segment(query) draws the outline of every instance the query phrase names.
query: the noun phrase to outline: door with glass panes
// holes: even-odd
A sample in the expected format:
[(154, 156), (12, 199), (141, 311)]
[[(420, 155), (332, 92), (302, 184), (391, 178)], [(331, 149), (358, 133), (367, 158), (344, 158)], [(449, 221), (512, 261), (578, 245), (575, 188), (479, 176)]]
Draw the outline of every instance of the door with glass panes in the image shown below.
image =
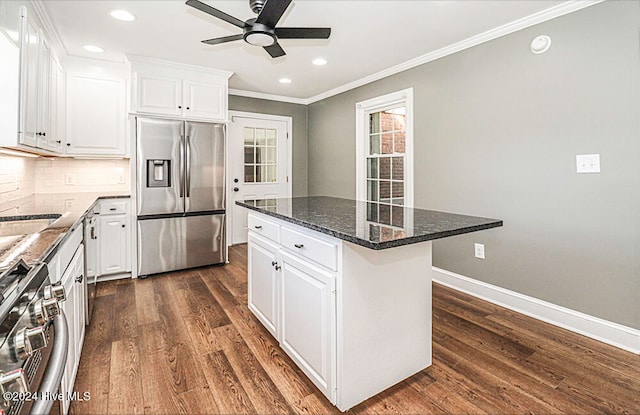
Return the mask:
[(269, 199), (290, 197), (290, 187), (288, 182), (291, 178), (287, 176), (288, 158), (287, 143), (288, 121), (269, 118), (265, 119), (239, 116), (233, 116), (228, 131), (229, 144), (230, 174), (228, 188), (231, 202), (228, 209), (228, 220), (231, 230), (230, 245), (247, 242), (247, 210), (235, 204), (235, 200), (249, 200), (260, 199), (263, 206), (275, 203)]

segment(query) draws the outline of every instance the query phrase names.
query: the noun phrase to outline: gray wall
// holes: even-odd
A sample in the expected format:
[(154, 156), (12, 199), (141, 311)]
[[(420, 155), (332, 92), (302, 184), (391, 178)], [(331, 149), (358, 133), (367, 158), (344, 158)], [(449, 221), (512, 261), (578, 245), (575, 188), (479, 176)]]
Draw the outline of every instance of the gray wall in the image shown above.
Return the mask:
[(229, 110), (251, 112), (265, 114), (288, 116), (292, 117), (292, 140), (292, 192), (293, 196), (307, 196), (308, 173), (307, 169), (308, 147), (308, 140), (307, 133), (308, 129), (307, 120), (307, 106), (303, 105), (245, 97), (229, 95)]
[[(355, 197), (355, 102), (410, 87), (414, 87), (415, 207), (504, 219), (504, 227), (434, 242), (434, 265), (454, 272), (628, 326), (640, 329), (640, 129), (640, 65), (639, 50), (640, 6), (638, 1), (608, 1), (509, 35), (310, 105), (309, 110), (309, 194)], [(601, 154), (602, 174), (575, 174), (575, 154)], [(529, 50), (529, 42), (538, 34), (549, 34), (554, 41), (548, 53), (534, 56)], [(486, 261), (473, 258), (473, 242), (485, 243)]]

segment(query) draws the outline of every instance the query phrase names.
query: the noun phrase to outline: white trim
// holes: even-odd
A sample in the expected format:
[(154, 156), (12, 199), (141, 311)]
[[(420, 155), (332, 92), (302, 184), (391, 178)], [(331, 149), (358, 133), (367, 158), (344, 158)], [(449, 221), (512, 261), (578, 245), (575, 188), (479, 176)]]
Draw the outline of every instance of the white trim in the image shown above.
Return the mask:
[[(415, 58), (360, 79), (307, 98), (299, 98), (235, 89), (229, 89), (229, 94), (234, 95), (306, 105), (313, 103), (384, 78), (443, 57), (492, 40), (526, 28), (591, 6), (600, 3), (606, 0), (571, 0), (533, 14), (490, 30), (437, 50)], [(61, 46), (63, 52), (68, 56), (66, 49), (57, 31), (53, 25), (45, 7), (42, 6), (42, 0), (34, 0), (39, 3), (36, 8), (43, 21), (47, 19), (47, 30), (56, 38), (55, 43)], [(193, 69), (210, 70), (212, 68), (194, 66)], [(134, 59), (138, 58), (147, 59), (152, 59), (134, 56)]]
[(640, 355), (640, 330), (625, 326), (522, 294), (499, 287), (433, 266), (433, 281), (462, 292), (534, 318), (628, 351)]
[(307, 98), (297, 98), (259, 93), (239, 90), (230, 90), (230, 94), (308, 105), (390, 76), (438, 59), (509, 34), (594, 5), (606, 0), (573, 0), (568, 1), (479, 34), (412, 59), (357, 80)]
[(229, 95), (241, 96), (245, 97), (256, 98), (265, 100), (269, 100), (304, 105), (308, 105), (308, 100), (303, 98), (297, 98), (279, 95), (276, 95), (264, 93), (229, 88)]
[(49, 39), (48, 39), (56, 51), (57, 52), (62, 54), (64, 56), (57, 56), (59, 58), (70, 56), (62, 40), (60, 35), (52, 21), (44, 4), (43, 0), (32, 0), (31, 3), (35, 11), (35, 13), (41, 22), (48, 35)]
[(307, 105), (387, 77), (452, 54), (523, 29), (596, 4), (605, 0), (578, 0), (576, 1), (569, 1), (542, 11), (495, 28), (453, 44), (391, 67), (368, 76), (306, 99)]
[(203, 72), (207, 74), (212, 74), (216, 76), (225, 77), (228, 79), (233, 75), (233, 72), (207, 67), (164, 60), (163, 59), (153, 58), (135, 55), (125, 55), (126, 59), (131, 63), (135, 72), (136, 69), (136, 65), (150, 65), (155, 66), (159, 65), (179, 70), (189, 70)]
[(413, 207), (414, 199), (414, 176), (413, 161), (414, 157), (413, 134), (413, 87), (363, 101), (359, 102), (355, 104), (356, 115), (356, 200), (366, 200), (366, 146), (368, 135), (368, 120), (367, 113), (387, 108), (397, 103), (404, 103), (406, 110), (405, 153), (404, 159), (405, 167), (405, 175), (404, 179), (405, 185), (405, 206), (409, 207)]
[[(233, 122), (235, 118), (243, 118), (286, 122), (287, 146), (286, 150), (287, 154), (287, 173), (288, 180), (286, 184), (287, 197), (292, 198), (292, 185), (293, 181), (292, 172), (292, 161), (293, 155), (292, 150), (293, 134), (292, 130), (293, 118), (289, 116), (285, 116), (269, 114), (266, 114), (228, 110), (229, 122)], [(228, 249), (232, 240), (233, 224), (233, 215), (232, 194), (233, 184), (231, 175), (229, 171), (231, 164), (231, 156), (228, 150), (229, 144), (228, 125), (227, 130), (225, 148), (225, 162), (227, 174), (226, 211), (226, 244)]]

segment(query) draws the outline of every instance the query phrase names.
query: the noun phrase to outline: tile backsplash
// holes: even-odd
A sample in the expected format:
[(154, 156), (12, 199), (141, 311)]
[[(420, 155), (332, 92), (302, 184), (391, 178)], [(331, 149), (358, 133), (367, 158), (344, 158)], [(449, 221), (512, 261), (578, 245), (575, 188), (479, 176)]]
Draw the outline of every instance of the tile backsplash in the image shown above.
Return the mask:
[(32, 194), (35, 192), (35, 184), (36, 180), (35, 173), (35, 159), (31, 158), (20, 157), (0, 155), (0, 203)]
[(35, 161), (35, 193), (63, 193), (108, 191), (109, 192), (130, 192), (130, 181), (129, 160), (81, 160), (60, 158), (58, 159), (39, 159)]
[(64, 193), (87, 192), (130, 192), (130, 181), (129, 160), (81, 160), (61, 158), (53, 159), (38, 159), (0, 155), (0, 203), (36, 193)]

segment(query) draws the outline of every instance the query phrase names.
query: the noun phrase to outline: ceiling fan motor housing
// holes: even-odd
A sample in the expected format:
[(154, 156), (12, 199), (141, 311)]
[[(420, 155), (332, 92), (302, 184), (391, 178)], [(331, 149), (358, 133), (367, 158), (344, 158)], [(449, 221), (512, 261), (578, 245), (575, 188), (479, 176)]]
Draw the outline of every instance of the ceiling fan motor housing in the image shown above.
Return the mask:
[(260, 23), (255, 22), (256, 18), (247, 20), (243, 29), (243, 39), (250, 44), (264, 47), (274, 44), (277, 40), (274, 29)]
[(267, 0), (250, 0), (249, 3), (250, 3), (250, 7), (253, 12), (257, 14), (259, 14)]

